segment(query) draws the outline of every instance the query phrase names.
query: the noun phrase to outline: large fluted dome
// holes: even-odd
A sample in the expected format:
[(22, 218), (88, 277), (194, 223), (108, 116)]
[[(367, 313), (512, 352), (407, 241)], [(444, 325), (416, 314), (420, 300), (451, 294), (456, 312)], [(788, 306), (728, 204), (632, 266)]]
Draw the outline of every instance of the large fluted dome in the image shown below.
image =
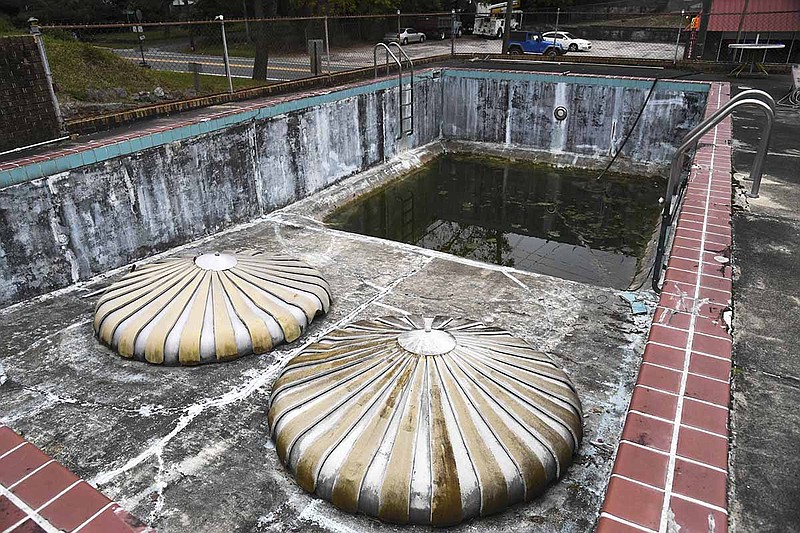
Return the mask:
[(256, 255), (211, 253), (189, 258), (173, 258), (140, 267), (109, 287), (100, 299), (95, 309), (94, 330), (100, 340), (125, 357), (156, 363), (190, 365), (231, 359), (254, 353), (264, 353), (278, 344), (295, 340), (318, 313), (326, 312), (330, 304), (330, 288), (319, 272), (302, 262), (288, 257)]
[(567, 376), (545, 355), (506, 331), (470, 320), (446, 318), (386, 317), (372, 321), (359, 321), (331, 333), (291, 359), (274, 385), (268, 419), (278, 454), (303, 488), (350, 512), (361, 512), (390, 522), (449, 525), (474, 517), (498, 512), (512, 504), (534, 498), (565, 472), (582, 437), (582, 417), (579, 399)]

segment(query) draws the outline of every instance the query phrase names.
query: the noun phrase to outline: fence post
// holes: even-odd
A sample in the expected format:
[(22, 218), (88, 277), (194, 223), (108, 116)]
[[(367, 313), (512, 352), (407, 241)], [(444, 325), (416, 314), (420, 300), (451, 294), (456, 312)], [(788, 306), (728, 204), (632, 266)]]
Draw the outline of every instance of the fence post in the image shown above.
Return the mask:
[(55, 112), (60, 132), (65, 133), (64, 123), (58, 101), (54, 91), (52, 73), (49, 64), (40, 29), (38, 23), (38, 19), (31, 17), (28, 21), (30, 28), (30, 32), (35, 41), (41, 58), (46, 77), (48, 90)]
[(456, 26), (455, 9), (451, 9), (451, 28), (450, 26), (451, 31), (451, 56), (455, 56), (455, 42)]
[(199, 93), (201, 88), (201, 81), (200, 74), (202, 70), (202, 66), (201, 63), (195, 62), (189, 62), (188, 64), (190, 72), (192, 72), (193, 76), (193, 85), (196, 92)]
[(246, 40), (248, 44), (252, 42), (251, 39), (250, 30), (247, 11), (247, 0), (242, 0), (243, 15), (245, 26)]
[(555, 33), (554, 44), (556, 44), (557, 46), (558, 40), (558, 29), (560, 17), (560, 7), (558, 7), (557, 10), (555, 26)]
[(227, 44), (225, 28), (224, 23), (224, 19), (223, 15), (218, 15), (214, 20), (219, 20), (221, 29), (222, 42), (223, 46), (223, 53), (224, 67), (225, 73), (228, 83), (229, 89), (228, 93), (233, 93), (232, 79)]
[(677, 64), (678, 52), (679, 45), (681, 34), (684, 15), (684, 11), (682, 8), (678, 29), (676, 40), (675, 49), (675, 53), (674, 57), (673, 64)]
[(329, 76), (331, 73), (330, 53), (329, 40), (328, 16), (324, 16), (325, 43), (327, 70)]

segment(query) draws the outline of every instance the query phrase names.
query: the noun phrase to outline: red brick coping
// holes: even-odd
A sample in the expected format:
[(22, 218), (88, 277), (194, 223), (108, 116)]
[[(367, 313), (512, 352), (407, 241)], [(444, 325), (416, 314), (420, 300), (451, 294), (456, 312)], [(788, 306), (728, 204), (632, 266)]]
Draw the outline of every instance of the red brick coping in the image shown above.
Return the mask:
[(86, 533), (142, 533), (154, 531), (87, 483), (79, 478), (6, 426), (0, 426), (0, 533), (16, 532), (23, 533), (64, 531)]
[[(731, 240), (731, 126), (729, 117), (702, 138), (696, 154), (666, 273), (664, 286), (649, 335), (598, 524), (598, 532), (675, 531), (676, 523), (682, 532), (727, 532), (728, 409), (730, 396), (731, 340), (722, 315), (731, 304), (731, 268), (729, 263)], [(712, 83), (706, 110), (707, 117), (730, 99), (728, 83)]]

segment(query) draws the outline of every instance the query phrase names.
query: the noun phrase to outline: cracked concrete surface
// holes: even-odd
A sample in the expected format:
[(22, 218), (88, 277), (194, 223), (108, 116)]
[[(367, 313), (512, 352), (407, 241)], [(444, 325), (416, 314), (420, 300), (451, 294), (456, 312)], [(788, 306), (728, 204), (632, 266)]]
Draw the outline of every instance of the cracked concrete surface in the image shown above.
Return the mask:
[[(797, 336), (800, 307), (800, 264), (798, 256), (800, 249), (800, 183), (797, 170), (800, 166), (800, 111), (779, 106), (759, 199), (738, 198), (734, 221), (734, 264), (737, 277), (734, 282), (733, 409), (731, 418), (730, 495), (730, 522), (732, 531), (800, 532), (800, 487), (797, 480), (800, 475), (800, 414), (797, 408), (800, 395), (800, 371), (797, 365)], [(743, 108), (734, 115), (734, 163), (743, 186), (749, 190), (751, 183), (743, 178), (749, 174), (763, 119), (757, 112)], [(787, 92), (788, 77), (778, 76), (763, 81), (743, 81), (731, 86), (742, 91), (745, 85), (766, 90), (777, 100)]]
[(299, 489), (278, 459), (269, 437), (266, 414), (271, 384), (286, 361), (306, 345), (337, 326), (359, 318), (398, 313), (445, 314), (475, 318), (505, 328), (551, 354), (573, 379), (583, 403), (586, 434), (573, 467), (538, 500), (455, 528), (461, 531), (553, 531), (592, 531), (600, 507), (651, 316), (635, 316), (617, 291), (480, 263), (406, 245), (332, 230), (320, 222), (323, 213), (353, 191), (358, 178), (252, 223), (219, 234), (171, 253), (194, 254), (200, 251), (257, 249), (295, 255), (322, 271), (333, 287), (334, 302), (328, 315), (315, 321), (297, 342), (264, 355), (195, 368), (161, 367), (122, 359), (95, 341), (90, 322), (98, 291), (124, 271), (0, 311), (0, 385), (0, 419), (133, 512), (161, 531), (400, 531), (399, 527), (344, 513)]

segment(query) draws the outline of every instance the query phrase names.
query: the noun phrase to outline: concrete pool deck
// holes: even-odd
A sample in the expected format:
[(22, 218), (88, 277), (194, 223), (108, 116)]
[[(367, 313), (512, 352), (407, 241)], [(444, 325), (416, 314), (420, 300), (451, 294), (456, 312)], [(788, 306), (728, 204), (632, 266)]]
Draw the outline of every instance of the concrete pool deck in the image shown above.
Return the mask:
[[(265, 426), (270, 382), (298, 346), (284, 347), (270, 354), (198, 369), (164, 369), (121, 360), (93, 340), (89, 321), (96, 296), (87, 296), (109, 282), (106, 276), (0, 311), (0, 399), (3, 421), (153, 526), (164, 530), (237, 531), (402, 529), (345, 514), (299, 490), (275, 457)], [(259, 249), (292, 253), (323, 271), (334, 286), (335, 305), (329, 316), (314, 324), (300, 342), (310, 341), (342, 322), (381, 314), (431, 312), (469, 316), (502, 326), (549, 352), (570, 374), (584, 403), (587, 431), (574, 467), (539, 500), (459, 528), (463, 530), (549, 531), (556, 522), (563, 531), (590, 531), (597, 522), (649, 328), (650, 316), (633, 317), (620, 292), (465, 261), (403, 245), (332, 231), (309, 217), (300, 204), (169, 253), (186, 253), (210, 249)], [(781, 327), (793, 302), (796, 273), (791, 257), (795, 236), (797, 112), (781, 111), (770, 158), (760, 199), (750, 201), (734, 218), (735, 312), (731, 474), (727, 498), (691, 523), (677, 521), (684, 531), (725, 531), (724, 507), (729, 504), (731, 529), (788, 531), (798, 524), (791, 487), (799, 469), (793, 450), (797, 447), (796, 382), (789, 320)], [(734, 162), (746, 170), (756, 133), (746, 112), (738, 114), (733, 126)], [(602, 517), (603, 531), (669, 530), (669, 515), (658, 514), (657, 522)], [(640, 511), (651, 506), (636, 499), (653, 490), (652, 481), (641, 481), (625, 504)], [(700, 483), (698, 497), (683, 500), (697, 506), (708, 490)], [(722, 428), (706, 432), (718, 440), (728, 421), (725, 415)], [(782, 299), (765, 290), (780, 283)], [(778, 98), (786, 87), (766, 84)], [(681, 461), (677, 449), (667, 450), (670, 460)], [(617, 463), (631, 444), (643, 444), (635, 440), (620, 448)], [(709, 238), (725, 236), (725, 222)], [(616, 479), (634, 477), (615, 467)], [(706, 464), (716, 458), (685, 458)], [(730, 268), (717, 277), (730, 280)], [(684, 379), (698, 373), (687, 368)], [(727, 460), (715, 472), (728, 470)]]
[(298, 342), (262, 356), (252, 356), (230, 363), (192, 368), (165, 368), (124, 360), (95, 342), (90, 323), (95, 297), (86, 297), (109, 281), (103, 280), (15, 306), (2, 312), (0, 355), (6, 377), (0, 392), (4, 421), (152, 526), (165, 531), (400, 530), (362, 517), (348, 515), (301, 491), (278, 460), (269, 437), (266, 415), (270, 386), (283, 364), (303, 345), (338, 325), (355, 319), (400, 313), (443, 314), (470, 317), (503, 327), (551, 354), (573, 379), (583, 403), (587, 431), (577, 459), (564, 478), (537, 501), (459, 528), (485, 527), (495, 531), (547, 531), (558, 522), (566, 532), (592, 529), (601, 503), (650, 317), (634, 317), (620, 292), (452, 258), (439, 253), (328, 229), (288, 208), (262, 220), (218, 235), (180, 251), (254, 249), (296, 255), (321, 270), (334, 288), (334, 303), (328, 316), (315, 322)]

